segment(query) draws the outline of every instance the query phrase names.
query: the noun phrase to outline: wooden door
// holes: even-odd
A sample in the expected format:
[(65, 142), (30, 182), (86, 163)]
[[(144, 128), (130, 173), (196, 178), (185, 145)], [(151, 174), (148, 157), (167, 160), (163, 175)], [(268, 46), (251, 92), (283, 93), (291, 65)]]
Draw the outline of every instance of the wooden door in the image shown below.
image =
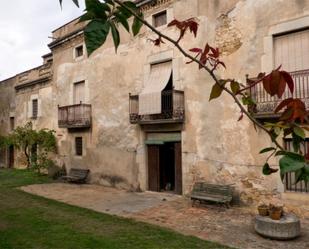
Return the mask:
[(148, 145), (148, 180), (149, 190), (152, 191), (160, 191), (159, 172), (159, 146), (157, 145)]
[(8, 159), (8, 166), (9, 168), (13, 168), (14, 166), (14, 147), (12, 144), (10, 147), (9, 145), (9, 150), (8, 155), (9, 153), (8, 157), (9, 161)]
[(176, 142), (175, 145), (175, 193), (181, 195), (182, 193), (182, 157), (181, 146), (181, 142)]

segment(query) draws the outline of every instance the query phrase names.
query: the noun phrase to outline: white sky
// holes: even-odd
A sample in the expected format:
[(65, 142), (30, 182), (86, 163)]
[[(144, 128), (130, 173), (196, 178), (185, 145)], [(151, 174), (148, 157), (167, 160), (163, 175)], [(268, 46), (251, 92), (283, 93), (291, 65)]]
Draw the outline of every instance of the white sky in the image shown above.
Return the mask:
[[(0, 81), (14, 75), (42, 64), (42, 60), (41, 56), (49, 52), (47, 45), (52, 40), (47, 37), (51, 36), (51, 31), (82, 14), (84, 6), (78, 8), (73, 4), (72, 0), (63, 0), (63, 7), (61, 11), (59, 0), (15, 0), (5, 1), (1, 0), (0, 11)], [(82, 5), (83, 0), (79, 1)]]

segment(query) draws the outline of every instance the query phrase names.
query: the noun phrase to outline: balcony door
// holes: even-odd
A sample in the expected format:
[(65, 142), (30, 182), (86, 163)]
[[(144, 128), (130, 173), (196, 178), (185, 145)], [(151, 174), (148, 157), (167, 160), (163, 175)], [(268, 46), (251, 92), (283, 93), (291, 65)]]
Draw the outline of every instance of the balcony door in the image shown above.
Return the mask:
[(274, 50), (275, 54), (274, 58), (275, 68), (282, 65), (282, 69), (291, 72), (309, 69), (309, 29), (301, 31), (299, 31), (274, 37)]
[(81, 81), (81, 82), (74, 83), (73, 96), (73, 104), (76, 104), (85, 103), (85, 81)]

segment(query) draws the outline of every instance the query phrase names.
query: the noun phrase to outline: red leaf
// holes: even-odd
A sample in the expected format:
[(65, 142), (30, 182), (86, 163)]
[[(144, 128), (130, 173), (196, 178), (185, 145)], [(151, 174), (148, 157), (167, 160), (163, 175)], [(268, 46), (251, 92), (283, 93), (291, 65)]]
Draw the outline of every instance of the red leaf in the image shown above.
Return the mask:
[[(207, 62), (207, 54), (209, 53), (210, 49), (210, 47), (208, 43), (206, 43), (204, 50), (201, 55), (201, 56), (200, 60), (201, 64), (205, 65)], [(200, 70), (202, 67), (200, 64), (199, 66)]]
[(176, 26), (178, 29), (181, 25), (181, 23), (176, 19), (172, 20), (167, 26), (169, 27), (172, 26)]
[(193, 48), (188, 51), (196, 53), (201, 53), (202, 51), (202, 49), (198, 48)]
[(220, 54), (219, 52), (219, 48), (216, 48), (210, 47), (212, 54), (209, 55), (214, 58), (218, 58)]
[(220, 61), (218, 61), (218, 64), (221, 64), (226, 70), (226, 66), (224, 62)]
[(280, 72), (282, 76), (286, 82), (289, 88), (291, 93), (293, 94), (294, 90), (294, 82), (291, 76), (288, 72), (284, 71), (280, 71)]
[(275, 112), (276, 113), (277, 113), (285, 107), (294, 100), (292, 99), (294, 98), (289, 98), (284, 100), (276, 107)]
[(192, 20), (191, 22), (190, 20), (189, 27), (191, 33), (192, 31), (195, 37), (197, 36), (198, 24), (196, 21)]
[(290, 98), (285, 100), (284, 100), (279, 104), (275, 110), (275, 113), (279, 112), (281, 110), (286, 107), (286, 109), (282, 114), (280, 118), (280, 120), (293, 122), (297, 120), (298, 120), (302, 123), (304, 123), (305, 118), (307, 121), (308, 117), (308, 114), (306, 110), (306, 106), (305, 106), (304, 102), (299, 99), (296, 99)]
[(242, 120), (244, 115), (242, 111), (241, 114), (239, 118), (238, 117), (238, 121), (241, 121)]

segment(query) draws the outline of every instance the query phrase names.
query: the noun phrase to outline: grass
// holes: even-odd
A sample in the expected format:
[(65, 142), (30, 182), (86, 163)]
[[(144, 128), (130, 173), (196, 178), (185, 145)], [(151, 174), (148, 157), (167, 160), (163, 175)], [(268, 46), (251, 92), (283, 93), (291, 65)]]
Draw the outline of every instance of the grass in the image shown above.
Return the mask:
[(162, 248), (189, 249), (193, 248), (214, 249), (229, 248), (215, 243), (201, 240), (191, 236), (185, 236), (167, 229), (132, 220), (105, 214), (65, 204), (26, 193), (16, 188), (24, 185), (51, 182), (51, 180), (44, 176), (39, 176), (35, 173), (25, 170), (0, 170), (0, 249), (60, 249), (64, 248), (71, 249), (89, 249), (94, 248), (103, 249), (107, 249), (111, 248), (116, 249), (128, 249), (132, 248), (145, 249), (150, 248), (157, 249)]

